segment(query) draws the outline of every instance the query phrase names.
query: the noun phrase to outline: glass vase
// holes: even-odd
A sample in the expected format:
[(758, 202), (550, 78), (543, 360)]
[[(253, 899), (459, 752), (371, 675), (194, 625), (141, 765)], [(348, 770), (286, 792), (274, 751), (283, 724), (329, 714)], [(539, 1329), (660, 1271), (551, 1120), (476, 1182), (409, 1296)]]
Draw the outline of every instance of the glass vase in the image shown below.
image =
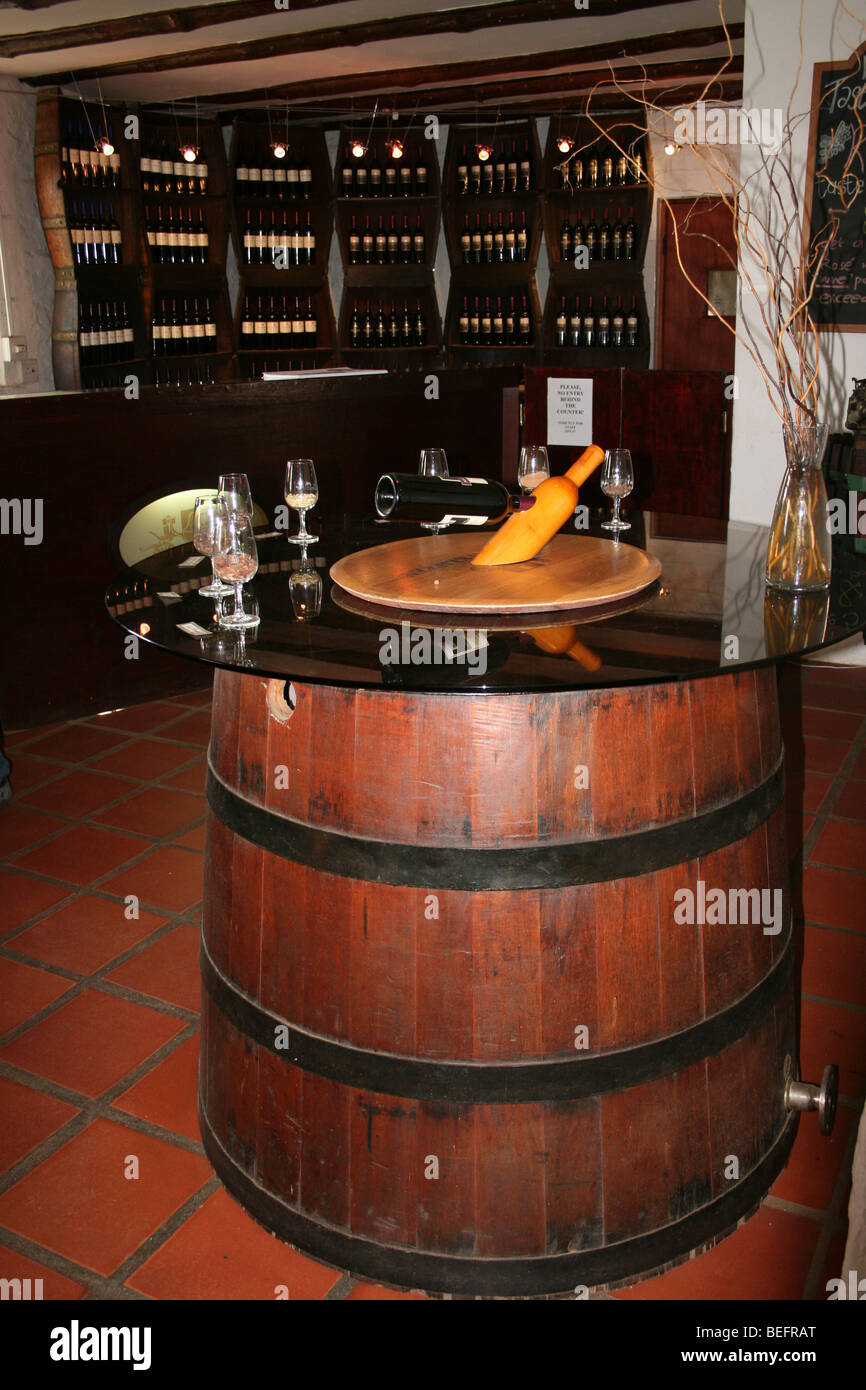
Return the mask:
[(789, 591), (806, 591), (827, 589), (831, 576), (831, 537), (828, 522), (828, 501), (822, 465), (828, 426), (812, 421), (793, 423), (785, 422), (783, 427), (787, 464), (786, 472), (778, 496), (771, 526), (766, 565), (766, 582), (776, 588)]

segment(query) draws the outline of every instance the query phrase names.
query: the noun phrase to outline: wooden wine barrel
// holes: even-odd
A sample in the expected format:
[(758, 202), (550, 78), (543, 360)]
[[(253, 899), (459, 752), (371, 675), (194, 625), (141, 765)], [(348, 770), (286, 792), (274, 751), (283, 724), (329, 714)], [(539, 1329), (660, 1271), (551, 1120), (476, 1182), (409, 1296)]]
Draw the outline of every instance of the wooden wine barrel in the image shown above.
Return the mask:
[(78, 390), (81, 385), (78, 340), (78, 290), (60, 176), (60, 143), (59, 88), (45, 88), (37, 96), (35, 144), (35, 181), (43, 228), (55, 275), (55, 290), (52, 332), (52, 352), (55, 387), (60, 390)]
[[(433, 694), (296, 685), (295, 711), (284, 721), (262, 678), (217, 670), (209, 757), (200, 1116), (206, 1150), (228, 1189), (266, 1228), (328, 1262), (385, 1282), (442, 1292), (515, 1296), (631, 1282), (719, 1239), (757, 1206), (787, 1159), (798, 1119), (784, 1106), (785, 1083), (796, 1063), (791, 930), (775, 674), (772, 669), (656, 686), (538, 694)], [(701, 916), (698, 881), (745, 909), (729, 890), (781, 890), (781, 916), (740, 925), (685, 920), (688, 889)]]

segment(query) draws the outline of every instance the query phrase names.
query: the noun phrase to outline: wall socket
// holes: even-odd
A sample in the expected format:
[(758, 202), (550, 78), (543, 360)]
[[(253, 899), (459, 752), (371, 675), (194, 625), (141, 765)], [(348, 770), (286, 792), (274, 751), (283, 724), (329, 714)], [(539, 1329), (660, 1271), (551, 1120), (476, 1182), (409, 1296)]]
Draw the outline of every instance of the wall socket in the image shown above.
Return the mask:
[(22, 336), (5, 336), (0, 339), (0, 360), (7, 362), (16, 362), (26, 358), (27, 352), (27, 339)]

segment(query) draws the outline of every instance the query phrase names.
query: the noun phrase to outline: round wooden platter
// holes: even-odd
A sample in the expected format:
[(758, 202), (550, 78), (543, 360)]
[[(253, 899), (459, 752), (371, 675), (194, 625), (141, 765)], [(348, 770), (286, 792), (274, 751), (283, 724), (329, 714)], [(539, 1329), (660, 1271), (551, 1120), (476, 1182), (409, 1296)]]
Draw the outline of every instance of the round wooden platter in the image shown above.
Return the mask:
[(590, 536), (556, 535), (533, 560), (501, 566), (473, 566), (470, 562), (489, 537), (462, 531), (390, 542), (343, 557), (330, 570), (331, 578), (347, 593), (385, 607), (425, 611), (487, 613), (534, 613), (605, 605), (634, 595), (656, 580), (661, 572), (661, 561), (632, 545)]

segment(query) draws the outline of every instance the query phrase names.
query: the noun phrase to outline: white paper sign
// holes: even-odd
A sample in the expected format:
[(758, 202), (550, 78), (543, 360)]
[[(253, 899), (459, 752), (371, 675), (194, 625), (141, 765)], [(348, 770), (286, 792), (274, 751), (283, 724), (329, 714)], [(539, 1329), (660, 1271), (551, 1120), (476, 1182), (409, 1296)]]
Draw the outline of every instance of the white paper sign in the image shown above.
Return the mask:
[(209, 630), (202, 627), (198, 624), (194, 622), (183, 623), (177, 624), (178, 629), (191, 636), (198, 637), (205, 637), (210, 635)]
[(192, 555), (179, 563), (178, 567), (185, 568), (196, 566), (202, 563), (205, 557), (202, 555)]
[(566, 378), (547, 378), (547, 437), (547, 445), (586, 446), (593, 442), (592, 415), (592, 379)]

